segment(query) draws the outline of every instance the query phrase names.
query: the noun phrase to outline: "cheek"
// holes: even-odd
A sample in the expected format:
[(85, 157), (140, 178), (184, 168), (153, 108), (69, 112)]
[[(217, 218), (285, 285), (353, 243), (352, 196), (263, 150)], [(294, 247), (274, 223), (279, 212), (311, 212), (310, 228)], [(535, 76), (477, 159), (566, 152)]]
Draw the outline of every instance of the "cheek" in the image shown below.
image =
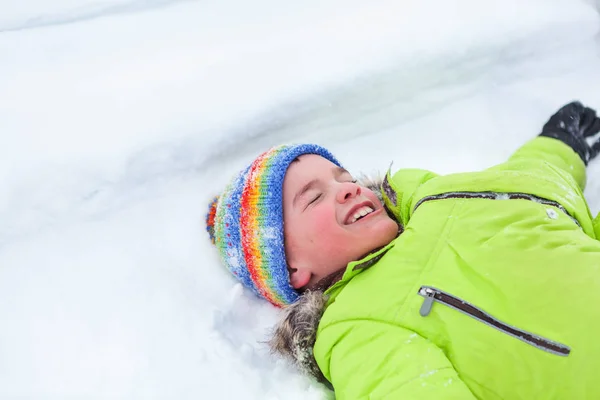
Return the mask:
[(347, 252), (348, 235), (346, 231), (338, 224), (334, 206), (316, 207), (311, 214), (306, 218), (305, 223), (307, 224), (305, 249), (312, 254), (315, 265), (338, 265), (337, 258)]
[(335, 212), (334, 205), (323, 203), (316, 206), (304, 213), (298, 220), (302, 231), (301, 235), (304, 246), (310, 246), (310, 248), (316, 251), (317, 248), (333, 241), (340, 234)]
[(315, 208), (308, 218), (305, 219), (311, 226), (312, 233), (316, 236), (321, 236), (329, 233), (338, 226), (336, 218), (335, 211), (333, 207), (329, 205), (321, 205)]
[(365, 188), (363, 188), (363, 193), (368, 199), (376, 204), (378, 208), (381, 207), (383, 207), (383, 205), (375, 193), (369, 189)]
[(339, 231), (334, 208), (330, 205), (326, 204), (321, 204), (303, 213), (288, 217), (285, 222), (284, 227), (287, 242), (290, 248), (303, 249), (300, 251), (312, 251), (317, 247), (331, 242), (333, 237), (339, 235)]

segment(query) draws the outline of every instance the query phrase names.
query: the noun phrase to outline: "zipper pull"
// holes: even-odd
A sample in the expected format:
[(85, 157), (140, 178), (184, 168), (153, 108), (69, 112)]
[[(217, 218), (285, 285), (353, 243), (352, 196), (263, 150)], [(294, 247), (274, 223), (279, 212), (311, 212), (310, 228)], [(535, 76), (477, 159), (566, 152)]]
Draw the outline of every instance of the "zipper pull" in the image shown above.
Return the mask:
[(419, 291), (419, 295), (424, 296), (424, 301), (420, 309), (420, 314), (423, 318), (430, 314), (433, 304), (435, 300), (434, 295), (435, 297), (435, 292), (432, 288), (422, 287)]

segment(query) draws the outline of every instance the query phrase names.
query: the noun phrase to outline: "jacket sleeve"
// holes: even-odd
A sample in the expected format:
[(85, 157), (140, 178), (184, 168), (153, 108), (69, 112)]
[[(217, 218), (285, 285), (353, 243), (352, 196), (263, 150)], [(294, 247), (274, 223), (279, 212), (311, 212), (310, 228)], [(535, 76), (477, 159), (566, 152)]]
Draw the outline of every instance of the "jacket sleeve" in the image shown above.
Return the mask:
[(515, 152), (509, 160), (510, 164), (517, 165), (521, 164), (525, 169), (532, 169), (534, 163), (546, 162), (550, 164), (571, 176), (582, 191), (585, 187), (586, 179), (586, 166), (577, 153), (567, 145), (557, 139), (546, 137), (537, 137), (524, 145)]
[(556, 139), (545, 137), (537, 137), (518, 149), (507, 162), (491, 168), (487, 171), (495, 171), (504, 173), (503, 179), (514, 173), (514, 179), (511, 185), (511, 190), (535, 195), (541, 198), (557, 202), (565, 208), (570, 215), (577, 220), (585, 233), (593, 239), (598, 238), (598, 224), (594, 221), (583, 193), (586, 180), (586, 167), (580, 157), (567, 145)]
[(401, 399), (406, 400), (430, 398), (441, 399), (476, 399), (461, 379), (443, 352), (429, 341), (409, 330), (385, 323), (372, 320), (352, 320), (352, 321), (333, 323), (320, 332), (315, 345), (315, 357), (324, 375), (333, 385), (337, 400), (358, 399)]

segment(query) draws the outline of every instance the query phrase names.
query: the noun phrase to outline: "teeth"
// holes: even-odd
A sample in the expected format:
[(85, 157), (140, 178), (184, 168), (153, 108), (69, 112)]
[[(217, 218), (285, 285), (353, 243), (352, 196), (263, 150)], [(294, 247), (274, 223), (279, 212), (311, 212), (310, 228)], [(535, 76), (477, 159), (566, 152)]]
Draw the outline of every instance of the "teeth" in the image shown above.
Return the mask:
[(367, 206), (363, 206), (355, 212), (349, 222), (349, 223), (353, 223), (360, 218), (374, 211), (371, 207)]

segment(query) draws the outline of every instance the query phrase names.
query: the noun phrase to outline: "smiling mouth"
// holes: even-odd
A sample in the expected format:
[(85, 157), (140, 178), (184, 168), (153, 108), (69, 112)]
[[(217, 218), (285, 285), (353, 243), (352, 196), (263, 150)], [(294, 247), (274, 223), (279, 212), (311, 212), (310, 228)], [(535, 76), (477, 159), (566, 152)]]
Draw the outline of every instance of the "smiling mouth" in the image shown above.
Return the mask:
[(374, 206), (370, 204), (364, 204), (356, 207), (351, 210), (346, 219), (346, 224), (349, 225), (354, 223), (362, 219), (376, 211)]

